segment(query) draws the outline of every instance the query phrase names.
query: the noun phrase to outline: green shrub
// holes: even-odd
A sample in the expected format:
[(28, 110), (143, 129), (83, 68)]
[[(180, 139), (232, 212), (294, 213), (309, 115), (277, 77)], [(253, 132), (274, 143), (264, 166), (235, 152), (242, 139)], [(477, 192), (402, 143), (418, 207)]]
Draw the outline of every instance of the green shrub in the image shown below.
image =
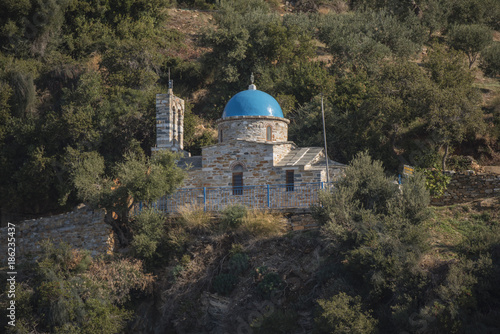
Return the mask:
[(136, 255), (144, 259), (148, 259), (153, 257), (158, 246), (158, 241), (151, 238), (146, 234), (142, 233), (143, 234), (134, 235), (131, 244), (132, 248)]
[(173, 268), (172, 273), (172, 274), (175, 280), (176, 279), (178, 275), (179, 276), (181, 272), (185, 270), (184, 266), (183, 266), (179, 264), (178, 264)]
[(318, 333), (333, 333), (337, 334), (350, 333), (362, 334), (377, 333), (377, 320), (372, 317), (369, 311), (362, 311), (361, 297), (357, 296), (353, 298), (342, 292), (327, 300), (319, 300), (317, 301), (321, 309), (319, 315), (315, 319), (316, 328)]
[(238, 282), (238, 277), (235, 275), (231, 273), (222, 273), (218, 275), (214, 278), (213, 285), (213, 289), (218, 293), (225, 296), (229, 295), (234, 289), (236, 286)]
[(430, 201), (430, 193), (426, 185), (426, 177), (421, 173), (417, 172), (412, 176), (408, 178), (403, 182), (403, 186), (401, 188), (401, 193), (399, 197), (397, 197), (397, 205), (392, 209), (396, 210), (391, 212), (392, 213), (406, 219), (413, 224), (419, 224), (426, 220), (430, 215), (429, 205)]
[(230, 258), (229, 263), (229, 267), (230, 271), (236, 275), (238, 275), (242, 273), (248, 268), (249, 264), (249, 259), (247, 254), (243, 253), (236, 253)]
[(493, 44), (486, 48), (481, 52), (480, 67), (484, 72), (487, 75), (494, 77), (500, 74), (500, 42), (494, 42)]
[(448, 185), (451, 180), (451, 176), (444, 173), (441, 169), (437, 168), (431, 169), (422, 169), (421, 172), (425, 175), (426, 179), (425, 183), (427, 188), (430, 192), (431, 196), (438, 198), (442, 196), (446, 190)]
[(280, 291), (284, 287), (284, 283), (282, 279), (278, 274), (274, 272), (269, 272), (271, 273), (266, 274), (262, 280), (257, 284), (257, 289), (260, 295), (265, 298), (270, 298), (273, 293)]
[[(335, 261), (339, 266), (333, 265), (329, 272), (339, 271), (341, 276), (348, 274), (349, 285), (339, 279), (335, 281), (331, 287), (335, 291), (361, 291), (364, 298), (368, 298), (373, 305), (378, 305), (377, 314), (385, 318), (385, 328), (396, 326), (395, 321), (399, 321), (394, 313), (394, 307), (413, 307), (405, 296), (423, 296), (428, 282), (428, 274), (422, 270), (419, 264), (424, 253), (428, 246), (427, 237), (421, 225), (429, 215), (429, 194), (425, 187), (423, 176), (418, 173), (406, 180), (400, 190), (385, 175), (380, 163), (373, 162), (366, 152), (358, 155), (345, 171), (346, 179), (339, 182), (335, 190), (330, 193), (323, 193), (320, 197), (322, 206), (315, 209), (317, 218), (324, 220), (322, 233), (331, 240), (330, 247), (335, 248), (341, 258)], [(357, 309), (356, 303), (346, 296), (344, 304)], [(327, 273), (318, 272), (318, 278), (329, 283)], [(342, 329), (332, 329), (328, 332), (342, 332)]]
[(266, 273), (268, 273), (268, 267), (266, 266), (260, 266), (255, 269), (254, 275), (254, 279), (258, 281), (259, 281), (263, 278)]
[(221, 222), (224, 229), (231, 229), (239, 227), (241, 224), (243, 219), (247, 214), (247, 208), (242, 205), (233, 205), (225, 208), (222, 212)]
[[(430, 305), (425, 310), (426, 313), (436, 318), (435, 326), (437, 327), (435, 331), (442, 333), (456, 333), (469, 332), (462, 329), (467, 325), (478, 325), (483, 321), (483, 328), (488, 328), (490, 323), (492, 326), (496, 320), (494, 313), (489, 312), (489, 308), (493, 309), (499, 305), (495, 297), (499, 291), (497, 281), (492, 270), (492, 260), (487, 256), (482, 256), (476, 261), (461, 258), (456, 262), (451, 264), (444, 280), (436, 290), (435, 294), (438, 298)], [(487, 309), (482, 308), (480, 305), (490, 305)], [(482, 309), (486, 316), (481, 317)], [(484, 333), (490, 332), (485, 330)]]
[[(144, 274), (141, 260), (117, 259), (106, 262), (102, 259), (94, 260), (86, 252), (71, 248), (65, 244), (55, 245), (45, 242), (42, 246), (43, 253), (34, 267), (26, 267), (23, 271), (29, 279), (19, 284), (16, 290), (16, 317), (20, 316), (15, 328), (9, 329), (9, 333), (47, 332), (65, 334), (84, 334), (97, 333), (110, 334), (123, 332), (131, 314), (128, 310), (123, 307), (130, 299), (132, 289), (137, 294), (148, 289), (152, 286), (153, 279), (151, 275)], [(4, 304), (3, 293), (0, 297), (0, 306)]]
[(356, 206), (361, 209), (374, 211), (376, 213), (383, 213), (387, 212), (387, 208), (390, 201), (396, 194), (396, 187), (385, 174), (381, 161), (373, 160), (367, 152), (359, 152), (345, 170), (345, 177), (339, 181), (337, 188), (343, 189), (347, 193), (345, 198), (350, 200)]
[(190, 239), (190, 235), (181, 227), (176, 227), (178, 228), (173, 228), (168, 231), (167, 235), (167, 239), (166, 241), (169, 248), (175, 253), (183, 253), (186, 247), (186, 246)]
[[(500, 244), (500, 225), (496, 224), (497, 225), (484, 225), (484, 223), (476, 222), (475, 221), (472, 231), (469, 232), (464, 239), (459, 245), (458, 249), (459, 248), (461, 252), (467, 255), (474, 257), (480, 254), (486, 254), (494, 252), (496, 248), (498, 248)], [(488, 219), (488, 217), (480, 217), (480, 219)]]
[(175, 280), (180, 274), (182, 272), (186, 269), (186, 267), (191, 261), (191, 259), (189, 255), (188, 254), (184, 254), (181, 258), (178, 264), (173, 268), (172, 273), (172, 274)]
[(133, 238), (131, 244), (132, 248), (137, 256), (144, 259), (151, 259), (156, 253), (159, 243), (165, 236), (165, 231), (164, 227), (165, 215), (152, 208), (146, 208), (133, 218), (132, 224)]

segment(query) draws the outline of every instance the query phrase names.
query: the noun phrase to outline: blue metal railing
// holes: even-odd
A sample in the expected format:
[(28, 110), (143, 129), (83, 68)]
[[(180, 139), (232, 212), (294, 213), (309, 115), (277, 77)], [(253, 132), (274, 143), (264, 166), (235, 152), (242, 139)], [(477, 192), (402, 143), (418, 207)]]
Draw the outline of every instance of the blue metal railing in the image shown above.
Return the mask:
[[(205, 211), (220, 211), (229, 206), (238, 204), (246, 206), (250, 208), (265, 209), (307, 208), (318, 202), (318, 194), (320, 190), (327, 188), (327, 182), (318, 182), (316, 183), (303, 183), (270, 185), (248, 186), (239, 187), (235, 190), (233, 186), (221, 187), (187, 188), (178, 189), (173, 195), (163, 197), (151, 205), (158, 210), (167, 213), (173, 213), (177, 212), (179, 207), (186, 205), (193, 205), (198, 207), (202, 207)], [(330, 188), (334, 184), (330, 184)]]

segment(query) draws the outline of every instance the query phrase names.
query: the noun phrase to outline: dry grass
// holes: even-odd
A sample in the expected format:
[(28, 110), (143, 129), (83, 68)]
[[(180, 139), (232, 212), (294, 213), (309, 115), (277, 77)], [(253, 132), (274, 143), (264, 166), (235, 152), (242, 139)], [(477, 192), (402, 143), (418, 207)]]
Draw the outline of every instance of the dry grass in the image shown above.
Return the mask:
[(180, 219), (180, 223), (185, 227), (190, 230), (204, 230), (210, 228), (211, 224), (212, 217), (209, 213), (204, 211), (203, 207), (195, 204), (185, 204), (179, 208)]
[(243, 233), (249, 234), (255, 236), (273, 236), (282, 234), (285, 230), (285, 219), (281, 214), (274, 212), (258, 210), (250, 210), (242, 220), (242, 222), (239, 228)]

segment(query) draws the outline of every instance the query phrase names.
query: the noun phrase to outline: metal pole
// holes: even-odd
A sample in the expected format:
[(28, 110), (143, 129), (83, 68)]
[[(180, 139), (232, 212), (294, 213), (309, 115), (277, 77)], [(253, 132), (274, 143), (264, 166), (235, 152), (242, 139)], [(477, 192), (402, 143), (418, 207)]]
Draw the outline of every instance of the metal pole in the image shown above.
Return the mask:
[(203, 199), (204, 207), (204, 211), (207, 211), (206, 204), (206, 187), (203, 187)]
[(267, 205), (269, 209), (270, 207), (270, 186), (268, 183), (267, 188)]
[(327, 184), (331, 183), (330, 182), (329, 171), (329, 167), (327, 145), (326, 131), (325, 120), (324, 108), (323, 101), (323, 93), (321, 93), (321, 109), (322, 113), (323, 129), (324, 136), (325, 156), (326, 166)]

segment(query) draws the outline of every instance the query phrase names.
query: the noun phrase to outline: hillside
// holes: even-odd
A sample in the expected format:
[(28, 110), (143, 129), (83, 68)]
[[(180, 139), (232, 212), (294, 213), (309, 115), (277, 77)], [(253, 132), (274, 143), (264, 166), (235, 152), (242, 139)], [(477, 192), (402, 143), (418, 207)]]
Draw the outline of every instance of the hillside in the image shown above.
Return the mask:
[[(88, 251), (44, 242), (38, 258), (19, 259), (17, 282), (0, 286), (0, 307), (5, 310), (11, 303), (10, 290), (15, 289), (17, 327), (8, 325), (6, 316), (1, 318), (0, 327), (10, 333), (102, 334), (137, 333), (497, 333), (500, 326), (500, 205), (496, 187), (473, 202), (440, 207), (431, 206), (430, 196), (440, 197), (450, 181), (445, 171), (453, 170), (465, 174), (500, 173), (500, 1), (492, 0), (373, 1), (369, 0), (183, 0), (49, 0), (0, 1), (0, 225), (65, 212), (82, 203), (92, 210), (105, 209), (105, 227), (112, 228), (120, 245), (114, 254), (92, 257)], [(180, 216), (167, 217), (151, 207), (159, 197), (171, 194), (183, 185), (184, 172), (177, 166), (178, 157), (169, 152), (150, 153), (155, 143), (155, 94), (166, 91), (171, 78), (175, 95), (185, 99), (184, 148), (194, 155), (218, 140), (215, 123), (230, 98), (247, 87), (252, 73), (258, 88), (277, 99), (289, 124), (289, 138), (300, 147), (323, 147), (321, 108), (323, 98), (329, 158), (349, 166), (333, 191), (321, 193), (320, 204), (310, 210), (320, 228), (303, 232), (285, 232), (283, 213), (254, 211), (235, 205), (213, 215), (196, 206), (185, 206)], [(416, 167), (414, 177), (404, 178), (401, 188), (394, 183), (404, 164)], [(0, 278), (8, 283), (7, 268), (2, 263)]]
[[(216, 215), (191, 206), (182, 211), (180, 216), (167, 218), (147, 209), (132, 220), (134, 235), (130, 244), (111, 256), (93, 258), (85, 251), (44, 243), (44, 251), (35, 263), (23, 262), (19, 264), (16, 304), (17, 328), (7, 326), (8, 332), (57, 333), (65, 332), (78, 333), (185, 333), (339, 333), (351, 330), (361, 333), (436, 333), (493, 333), (499, 329), (500, 291), (497, 283), (500, 271), (500, 202), (498, 197), (484, 198), (473, 202), (443, 207), (428, 207), (429, 196), (420, 175), (408, 179), (400, 190), (386, 177), (379, 163), (362, 154), (346, 170), (346, 176), (332, 193), (323, 193), (320, 205), (311, 210), (321, 229), (284, 232), (282, 213), (249, 211), (243, 207), (233, 206)], [(7, 307), (7, 289), (0, 292), (0, 306)], [(366, 184), (368, 192), (356, 187), (358, 183)]]
[[(178, 265), (166, 268), (159, 283), (162, 299), (148, 302), (141, 306), (139, 316), (132, 328), (138, 332), (153, 332), (153, 328), (161, 328), (169, 332), (202, 333), (236, 332), (271, 333), (311, 333), (314, 328), (319, 329), (314, 319), (321, 313), (315, 301), (335, 294), (349, 286), (358, 273), (352, 271), (344, 258), (319, 231), (295, 232), (279, 237), (246, 240), (240, 236), (203, 236), (204, 241), (193, 244), (188, 250), (190, 261), (183, 264), (180, 273)], [(479, 262), (473, 265), (464, 263), (464, 258), (475, 259), (489, 242), (498, 242), (499, 212), (500, 205), (497, 199), (496, 204), (488, 207), (483, 207), (478, 203), (469, 203), (452, 207), (434, 209), (432, 219), (422, 228), (429, 233), (429, 248), (418, 264), (419, 268), (429, 280), (422, 291), (425, 296), (420, 302), (420, 310), (405, 310), (398, 320), (398, 329), (410, 332), (431, 333), (439, 328), (442, 333), (462, 332), (447, 326), (470, 327), (465, 332), (475, 332), (481, 328), (485, 333), (499, 328), (500, 324), (491, 317), (485, 325), (471, 324), (466, 319), (478, 319), (470, 314), (459, 320), (456, 315), (447, 320), (447, 312), (469, 313), (474, 307), (474, 303), (484, 303), (482, 288), (494, 284), (498, 273), (485, 277), (479, 274)], [(231, 265), (235, 244), (248, 258), (248, 267), (239, 274), (238, 281), (227, 296), (214, 292), (214, 279)], [(485, 241), (482, 245), (476, 244), (477, 238), (482, 238), (489, 233), (494, 233), (491, 238), (498, 241)], [(266, 274), (274, 273), (280, 278), (266, 284)], [(489, 303), (490, 316), (498, 313), (498, 308)], [(379, 315), (383, 306), (379, 305), (372, 311)], [(268, 297), (262, 292), (265, 286), (272, 293)], [(434, 312), (424, 311), (426, 307), (434, 307)], [(348, 314), (339, 314), (339, 321)], [(382, 332), (393, 332), (386, 327)], [(362, 300), (367, 301), (371, 297), (364, 296)], [(157, 323), (150, 319), (163, 319)], [(228, 290), (232, 283), (226, 282)], [(498, 243), (495, 250), (498, 257)], [(500, 297), (496, 294), (489, 299)], [(459, 321), (459, 325), (452, 322)]]

